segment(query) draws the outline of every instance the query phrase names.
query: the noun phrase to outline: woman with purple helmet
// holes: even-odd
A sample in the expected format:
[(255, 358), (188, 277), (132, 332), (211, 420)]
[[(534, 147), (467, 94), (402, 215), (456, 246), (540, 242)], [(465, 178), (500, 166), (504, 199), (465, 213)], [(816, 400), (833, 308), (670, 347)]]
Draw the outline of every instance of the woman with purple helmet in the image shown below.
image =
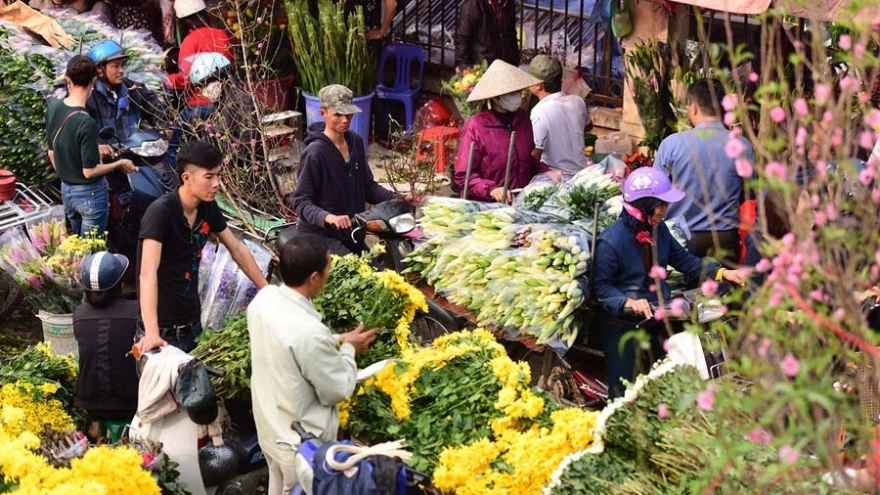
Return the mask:
[(637, 345), (632, 338), (624, 342), (624, 335), (648, 317), (651, 321), (645, 328), (651, 336), (651, 354), (647, 357), (652, 361), (664, 356), (662, 343), (667, 336), (666, 328), (662, 321), (655, 321), (650, 304), (658, 301), (661, 293), (663, 301), (669, 301), (671, 291), (665, 279), (665, 268), (670, 266), (683, 273), (689, 285), (697, 282), (701, 276), (711, 275), (718, 281), (725, 280), (740, 284), (747, 274), (739, 270), (726, 270), (714, 262), (706, 261), (691, 254), (675, 240), (663, 220), (669, 204), (681, 200), (685, 193), (674, 187), (666, 175), (657, 169), (647, 167), (637, 169), (630, 174), (623, 187), (624, 209), (619, 219), (602, 233), (597, 240), (592, 288), (602, 308), (596, 312), (593, 327), (594, 333), (601, 342), (605, 353), (609, 380), (609, 399), (622, 395), (624, 390), (622, 379), (630, 381), (642, 370), (650, 369), (650, 363), (645, 366), (637, 355)]

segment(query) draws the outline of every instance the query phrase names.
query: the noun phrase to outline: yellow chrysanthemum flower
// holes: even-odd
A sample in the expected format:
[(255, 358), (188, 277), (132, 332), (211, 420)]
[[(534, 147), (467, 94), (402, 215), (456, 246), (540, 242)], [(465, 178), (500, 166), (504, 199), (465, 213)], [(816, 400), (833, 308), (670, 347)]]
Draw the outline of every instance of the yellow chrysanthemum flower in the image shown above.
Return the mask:
[(34, 432), (39, 435), (46, 430), (67, 430), (73, 428), (72, 420), (63, 407), (60, 401), (50, 398), (58, 389), (54, 384), (45, 384), (38, 387), (24, 381), (19, 381), (15, 383), (9, 383), (0, 387), (0, 403), (4, 409), (9, 407), (19, 409), (24, 413), (24, 417), (20, 420), (22, 430)]

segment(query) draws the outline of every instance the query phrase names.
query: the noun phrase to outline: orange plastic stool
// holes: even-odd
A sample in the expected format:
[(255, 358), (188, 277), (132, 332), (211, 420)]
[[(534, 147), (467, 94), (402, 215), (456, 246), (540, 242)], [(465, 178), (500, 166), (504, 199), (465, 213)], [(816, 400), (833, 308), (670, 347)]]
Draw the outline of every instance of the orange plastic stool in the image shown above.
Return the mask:
[(420, 131), (417, 146), (416, 159), (422, 161), (429, 161), (433, 158), (436, 173), (445, 173), (450, 152), (455, 153), (455, 145), (459, 135), (459, 129), (455, 127), (445, 126), (436, 126)]

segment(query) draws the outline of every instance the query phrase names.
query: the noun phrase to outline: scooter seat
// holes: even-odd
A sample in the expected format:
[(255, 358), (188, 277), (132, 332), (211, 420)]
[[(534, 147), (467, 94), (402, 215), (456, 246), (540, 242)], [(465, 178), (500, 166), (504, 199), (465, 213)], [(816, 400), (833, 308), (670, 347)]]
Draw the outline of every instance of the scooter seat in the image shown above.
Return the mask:
[(292, 226), (279, 231), (276, 238), (275, 245), (276, 252), (280, 253), (282, 247), (296, 235), (296, 226)]

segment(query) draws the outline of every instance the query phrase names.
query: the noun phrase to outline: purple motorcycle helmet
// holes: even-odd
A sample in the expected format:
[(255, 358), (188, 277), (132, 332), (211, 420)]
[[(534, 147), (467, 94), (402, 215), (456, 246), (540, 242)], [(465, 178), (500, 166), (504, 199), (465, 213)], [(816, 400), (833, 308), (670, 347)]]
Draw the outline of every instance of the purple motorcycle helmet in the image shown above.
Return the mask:
[(652, 167), (642, 167), (633, 171), (626, 180), (623, 189), (624, 202), (631, 203), (643, 198), (655, 198), (663, 201), (667, 203), (674, 203), (684, 198), (685, 193), (679, 189), (674, 187), (667, 176), (661, 171)]

